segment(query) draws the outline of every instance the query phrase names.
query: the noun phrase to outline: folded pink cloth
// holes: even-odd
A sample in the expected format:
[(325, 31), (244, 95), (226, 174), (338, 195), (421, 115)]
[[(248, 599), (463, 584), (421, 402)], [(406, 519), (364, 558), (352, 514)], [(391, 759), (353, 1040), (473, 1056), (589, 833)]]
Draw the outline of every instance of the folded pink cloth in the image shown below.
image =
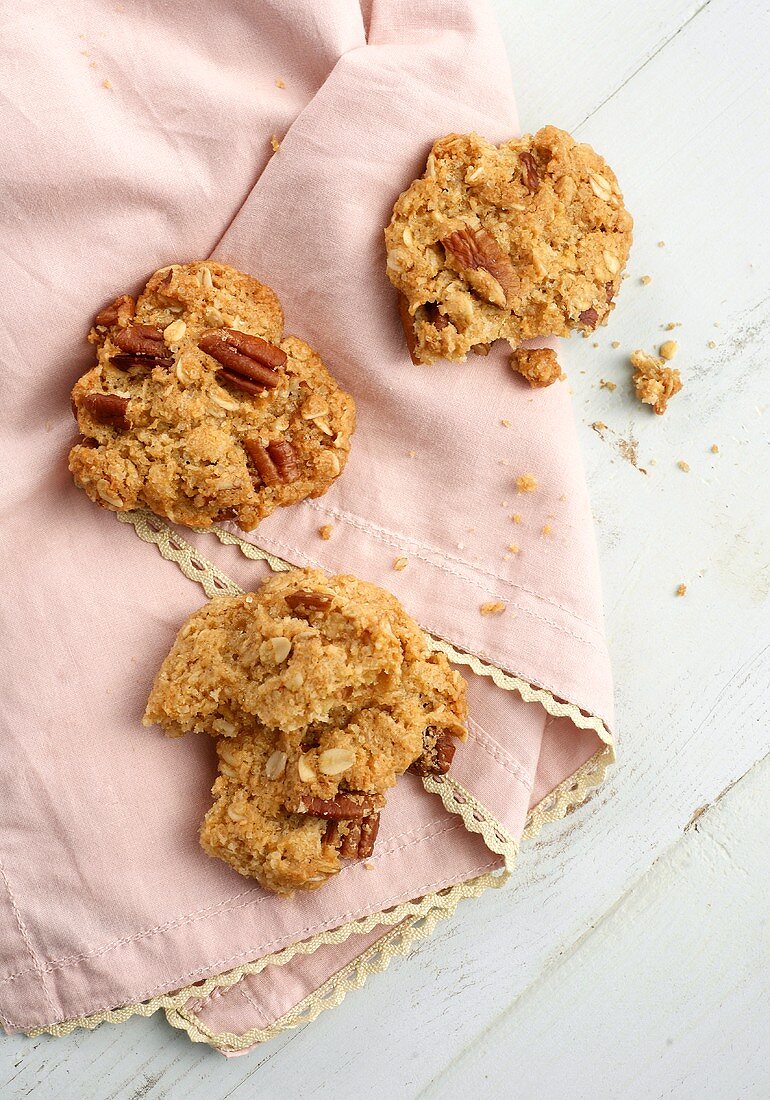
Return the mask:
[[(5, 216), (1, 349), (6, 385), (3, 420), (2, 544), (5, 566), (0, 883), (0, 1018), (7, 1030), (68, 1029), (159, 1007), (191, 1036), (233, 1053), (330, 1005), (510, 863), (520, 836), (579, 801), (611, 757), (612, 697), (591, 518), (566, 385), (532, 392), (494, 351), (486, 360), (415, 368), (408, 359), (385, 269), (382, 232), (397, 194), (422, 170), (429, 145), (440, 134), (473, 129), (498, 142), (518, 132), (505, 52), (486, 5), (478, 0), (274, 2), (170, 0), (162, 6), (43, 2), (4, 10), (1, 118), (12, 157), (1, 168)], [(372, 867), (352, 865), (315, 895), (276, 898), (203, 853), (196, 840), (214, 772), (212, 743), (200, 736), (172, 742), (139, 724), (153, 675), (183, 619), (205, 598), (190, 576), (221, 586), (255, 587), (269, 567), (249, 557), (253, 545), (287, 562), (358, 574), (392, 590), (427, 631), (448, 643), (469, 681), (470, 737), (457, 753), (450, 783), (404, 778), (390, 795)], [(235, 530), (170, 538), (165, 523), (119, 522), (74, 488), (65, 465), (73, 434), (67, 393), (93, 357), (83, 337), (96, 308), (119, 292), (137, 290), (155, 267), (212, 254), (269, 282), (283, 300), (287, 328), (314, 344), (358, 403), (359, 425), (346, 473), (325, 497), (273, 515), (239, 545)], [(527, 472), (537, 479), (537, 491), (517, 494), (515, 478)], [(481, 603), (504, 602), (502, 615), (481, 616)], [(326, 522), (334, 527), (330, 542), (317, 537)]]

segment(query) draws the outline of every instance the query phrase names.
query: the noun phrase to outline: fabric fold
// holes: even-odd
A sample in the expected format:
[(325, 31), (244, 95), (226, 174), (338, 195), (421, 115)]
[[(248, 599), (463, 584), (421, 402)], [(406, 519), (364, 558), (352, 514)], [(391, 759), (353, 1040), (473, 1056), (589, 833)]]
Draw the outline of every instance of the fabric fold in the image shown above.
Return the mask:
[[(408, 360), (385, 267), (382, 233), (397, 194), (421, 171), (431, 142), (442, 133), (475, 129), (498, 142), (518, 131), (505, 50), (485, 2), (313, 1), (227, 0), (215, 12), (200, 0), (122, 14), (99, 0), (76, 0), (63, 15), (51, 2), (4, 13), (0, 111), (8, 138), (22, 153), (2, 169), (6, 230), (0, 351), (6, 379), (1, 541), (9, 577), (2, 612), (8, 657), (0, 672), (3, 694), (0, 827), (0, 1017), (6, 1030), (68, 1030), (159, 1009), (194, 1038), (233, 1054), (330, 1004), (503, 874), (522, 835), (579, 802), (611, 758), (612, 688), (590, 511), (566, 384), (533, 393), (508, 369), (502, 351), (475, 362), (416, 368)], [(139, 724), (153, 675), (183, 619), (209, 594), (256, 586), (268, 571), (265, 555), (275, 567), (308, 564), (358, 575), (391, 590), (468, 677), (472, 722), (446, 783), (405, 777), (390, 794), (371, 868), (355, 864), (314, 895), (279, 900), (204, 855), (196, 841), (214, 773), (212, 744), (199, 736), (172, 742)], [(359, 423), (346, 473), (324, 497), (273, 515), (248, 537), (226, 525), (216, 535), (174, 531), (161, 521), (100, 511), (71, 484), (65, 458), (74, 435), (67, 392), (91, 362), (84, 336), (96, 308), (162, 264), (211, 254), (273, 285), (283, 303), (287, 329), (312, 343), (358, 403)], [(534, 492), (518, 492), (515, 479), (526, 472), (538, 482)], [(489, 600), (506, 604), (501, 615), (480, 614)]]

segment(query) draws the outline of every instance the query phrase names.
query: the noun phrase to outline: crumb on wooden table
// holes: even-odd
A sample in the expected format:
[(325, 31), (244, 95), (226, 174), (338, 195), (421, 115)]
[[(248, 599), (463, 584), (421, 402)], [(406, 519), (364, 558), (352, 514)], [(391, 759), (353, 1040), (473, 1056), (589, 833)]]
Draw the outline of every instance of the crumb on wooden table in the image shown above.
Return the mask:
[(491, 601), (482, 604), (479, 609), (482, 616), (499, 615), (506, 611), (506, 604), (501, 601)]
[(527, 493), (537, 491), (538, 483), (535, 477), (528, 472), (517, 477), (515, 481), (517, 492), (522, 493)]
[(666, 411), (668, 400), (682, 389), (681, 378), (678, 369), (665, 366), (664, 360), (638, 349), (631, 354), (630, 361), (634, 369), (633, 380), (637, 396), (642, 403), (651, 405), (656, 415), (661, 415)]
[(404, 556), (398, 556), (393, 562), (393, 569), (397, 571), (402, 571), (407, 568), (408, 563), (408, 559)]
[(676, 589), (676, 593), (677, 597), (682, 597), (686, 594), (687, 588), (686, 584), (680, 583)]
[(326, 541), (330, 540), (333, 530), (333, 524), (325, 524), (318, 528), (318, 533), (321, 538)]

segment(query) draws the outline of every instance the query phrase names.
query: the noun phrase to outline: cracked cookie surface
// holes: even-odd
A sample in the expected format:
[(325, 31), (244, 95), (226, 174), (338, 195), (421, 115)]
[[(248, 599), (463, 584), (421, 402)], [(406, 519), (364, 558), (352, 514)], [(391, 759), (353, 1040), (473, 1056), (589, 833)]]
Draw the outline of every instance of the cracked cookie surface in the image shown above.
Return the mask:
[(275, 293), (252, 277), (213, 260), (173, 265), (154, 273), (137, 301), (123, 294), (99, 313), (89, 338), (96, 347), (98, 363), (72, 389), (72, 405), (82, 437), (70, 452), (69, 466), (75, 481), (96, 503), (114, 511), (127, 511), (143, 506), (176, 523), (203, 529), (222, 519), (232, 519), (248, 531), (278, 507), (323, 494), (345, 467), (355, 423), (354, 400), (340, 389), (316, 352), (297, 336), (283, 336), (283, 314)]
[(475, 134), (449, 135), (434, 142), (425, 171), (397, 200), (386, 237), (388, 277), (402, 296), (399, 305), (412, 360), (428, 364), (438, 359), (461, 360), (474, 348), (504, 337), (515, 347), (528, 338), (590, 331), (606, 321), (616, 296), (632, 240), (632, 218), (625, 209), (615, 174), (590, 146), (577, 143), (565, 132), (549, 125), (536, 133), (496, 146)]
[(180, 632), (155, 681), (146, 709), (145, 724), (157, 723), (172, 737), (196, 729), (216, 737), (220, 771), (213, 788), (215, 799), (200, 832), (204, 849), (278, 894), (315, 888), (341, 869), (340, 858), (365, 858), (371, 854), (385, 793), (409, 767), (420, 775), (445, 773), (450, 767), (456, 738), (464, 738), (465, 682), (442, 653), (432, 653), (425, 635), (390, 593), (350, 576), (330, 576), (308, 568), (271, 578), (255, 593), (215, 599), (191, 616)]

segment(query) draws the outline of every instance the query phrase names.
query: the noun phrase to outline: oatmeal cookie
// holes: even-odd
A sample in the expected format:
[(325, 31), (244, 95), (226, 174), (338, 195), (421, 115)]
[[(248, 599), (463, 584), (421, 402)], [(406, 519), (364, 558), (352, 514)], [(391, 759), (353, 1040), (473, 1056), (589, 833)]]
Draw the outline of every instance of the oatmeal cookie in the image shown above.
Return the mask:
[(401, 295), (400, 309), (413, 361), (426, 364), (438, 359), (463, 360), (470, 349), (504, 337), (515, 347), (529, 337), (569, 334), (575, 328), (587, 333), (606, 321), (617, 292), (632, 240), (632, 219), (625, 209), (614, 173), (590, 146), (577, 143), (565, 132), (549, 125), (536, 133), (496, 146), (475, 134), (449, 135), (435, 142), (424, 172), (398, 199), (386, 235), (388, 277)]
[(125, 294), (99, 312), (89, 338), (96, 347), (98, 365), (77, 381), (71, 399), (82, 437), (70, 452), (69, 467), (77, 484), (98, 504), (118, 512), (144, 506), (174, 522), (202, 529), (221, 519), (233, 519), (247, 531), (277, 508), (324, 493), (345, 466), (355, 421), (354, 400), (340, 389), (316, 352), (296, 336), (283, 337), (283, 314), (275, 293), (250, 276), (212, 260), (171, 266), (154, 273), (136, 302)]
[(431, 652), (425, 635), (390, 593), (350, 576), (327, 577), (321, 570), (298, 570), (271, 578), (255, 593), (215, 599), (191, 616), (180, 632), (155, 681), (146, 709), (145, 724), (157, 723), (172, 737), (196, 729), (216, 737), (220, 773), (213, 787), (215, 801), (203, 824), (200, 840), (205, 850), (279, 894), (316, 887), (340, 870), (340, 858), (364, 858), (371, 854), (385, 793), (409, 767), (422, 775), (446, 773), (452, 760), (456, 738), (464, 738), (465, 682), (441, 653)]

